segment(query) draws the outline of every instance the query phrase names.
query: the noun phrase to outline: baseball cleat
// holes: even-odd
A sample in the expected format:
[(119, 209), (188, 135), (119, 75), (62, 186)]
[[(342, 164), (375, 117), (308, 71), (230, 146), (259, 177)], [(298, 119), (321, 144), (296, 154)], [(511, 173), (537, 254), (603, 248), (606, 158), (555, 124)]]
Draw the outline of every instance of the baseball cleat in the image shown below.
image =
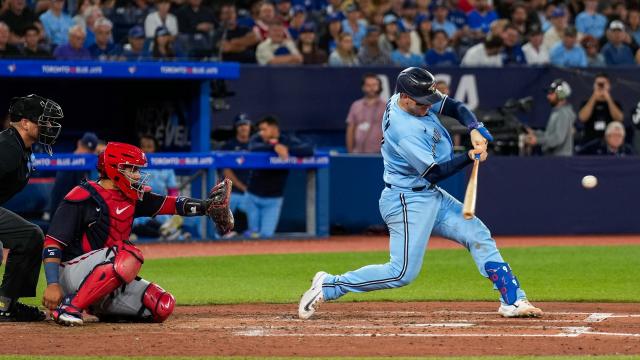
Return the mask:
[(308, 319), (314, 314), (318, 307), (320, 303), (322, 303), (324, 299), (323, 298), (322, 285), (325, 278), (328, 274), (322, 271), (315, 274), (310, 289), (305, 292), (302, 297), (299, 304), (299, 317), (302, 319)]
[(55, 310), (51, 312), (51, 316), (53, 320), (57, 323), (61, 325), (68, 326), (79, 326), (83, 325), (82, 310), (78, 309), (74, 306), (70, 304), (72, 297), (66, 296), (61, 303)]
[(544, 314), (542, 310), (532, 305), (528, 300), (524, 299), (519, 299), (512, 305), (501, 304), (497, 312), (504, 317), (510, 318), (523, 317), (540, 317)]

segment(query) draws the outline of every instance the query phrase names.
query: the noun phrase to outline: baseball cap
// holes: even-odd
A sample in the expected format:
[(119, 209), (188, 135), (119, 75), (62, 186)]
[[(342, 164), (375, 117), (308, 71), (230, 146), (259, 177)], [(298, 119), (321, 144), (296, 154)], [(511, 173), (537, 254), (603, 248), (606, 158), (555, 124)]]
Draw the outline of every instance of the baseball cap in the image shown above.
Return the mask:
[(143, 28), (141, 27), (143, 26), (133, 26), (128, 32), (128, 37), (135, 38), (145, 38), (145, 33)]
[(156, 30), (155, 32), (155, 36), (157, 37), (160, 36), (164, 36), (171, 35), (167, 27), (163, 26), (159, 26)]
[(296, 5), (294, 6), (293, 7), (293, 13), (296, 14), (302, 13), (306, 13), (306, 10), (304, 6), (300, 5)]
[(559, 7), (558, 7), (554, 9), (550, 15), (550, 17), (554, 18), (559, 17), (563, 17), (565, 16), (565, 12), (563, 8)]
[(342, 15), (342, 14), (337, 12), (330, 14), (327, 18), (327, 22), (329, 23), (343, 20)]
[(300, 31), (301, 33), (310, 32), (315, 32), (315, 25), (312, 23), (310, 22), (304, 23)]
[(397, 17), (396, 16), (392, 14), (387, 14), (389, 15), (384, 16), (383, 20), (383, 24), (387, 25), (388, 24), (393, 23), (397, 21)]
[(382, 31), (381, 30), (379, 26), (373, 25), (368, 25), (366, 29), (366, 33), (367, 35), (371, 33), (378, 32), (378, 33)]
[(247, 114), (245, 113), (239, 113), (234, 119), (234, 127), (237, 127), (243, 125), (251, 125), (252, 123)]
[(92, 132), (85, 132), (80, 140), (80, 142), (90, 150), (94, 152), (98, 144), (99, 140), (96, 134)]
[(619, 20), (615, 20), (611, 22), (609, 26), (609, 30), (617, 30), (624, 31), (625, 29), (624, 23), (621, 21)]

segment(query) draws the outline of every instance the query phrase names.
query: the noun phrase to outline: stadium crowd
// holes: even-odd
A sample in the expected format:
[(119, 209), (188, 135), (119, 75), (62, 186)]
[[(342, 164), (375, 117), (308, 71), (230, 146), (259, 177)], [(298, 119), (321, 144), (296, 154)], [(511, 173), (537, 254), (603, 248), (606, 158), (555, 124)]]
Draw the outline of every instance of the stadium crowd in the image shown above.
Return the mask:
[(567, 0), (563, 1), (533, 0), (526, 1), (500, 0), (187, 0), (4, 0), (0, 8), (0, 58), (34, 58), (120, 60), (134, 61), (144, 59), (168, 60), (185, 59), (235, 61), (265, 65), (296, 64), (326, 64), (330, 66), (387, 65), (404, 66), (424, 65), (501, 66), (524, 64), (586, 67), (594, 66), (629, 65), (640, 63), (640, 2), (636, 0)]

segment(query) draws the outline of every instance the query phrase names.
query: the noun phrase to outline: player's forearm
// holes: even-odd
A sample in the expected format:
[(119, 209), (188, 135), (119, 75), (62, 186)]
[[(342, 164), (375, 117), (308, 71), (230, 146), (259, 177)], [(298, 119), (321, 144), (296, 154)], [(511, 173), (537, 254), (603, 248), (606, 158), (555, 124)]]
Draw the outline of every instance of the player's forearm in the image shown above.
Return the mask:
[(440, 164), (436, 163), (432, 164), (425, 172), (422, 176), (430, 182), (430, 183), (435, 184), (451, 176), (473, 162), (466, 153), (455, 157), (448, 161), (444, 162)]
[(45, 242), (45, 247), (42, 254), (44, 269), (47, 285), (55, 284), (59, 282), (59, 268), (61, 261), (62, 254), (62, 250), (59, 245), (49, 244), (47, 245)]

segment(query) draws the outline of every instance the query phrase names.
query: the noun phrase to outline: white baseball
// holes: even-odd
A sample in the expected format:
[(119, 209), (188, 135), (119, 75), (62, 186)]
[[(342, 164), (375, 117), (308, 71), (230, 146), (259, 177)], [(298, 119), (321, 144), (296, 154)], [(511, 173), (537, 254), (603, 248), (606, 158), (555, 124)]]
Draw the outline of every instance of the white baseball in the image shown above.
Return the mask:
[(598, 182), (597, 178), (595, 176), (591, 175), (587, 175), (582, 178), (582, 186), (587, 189), (591, 189), (597, 186)]

